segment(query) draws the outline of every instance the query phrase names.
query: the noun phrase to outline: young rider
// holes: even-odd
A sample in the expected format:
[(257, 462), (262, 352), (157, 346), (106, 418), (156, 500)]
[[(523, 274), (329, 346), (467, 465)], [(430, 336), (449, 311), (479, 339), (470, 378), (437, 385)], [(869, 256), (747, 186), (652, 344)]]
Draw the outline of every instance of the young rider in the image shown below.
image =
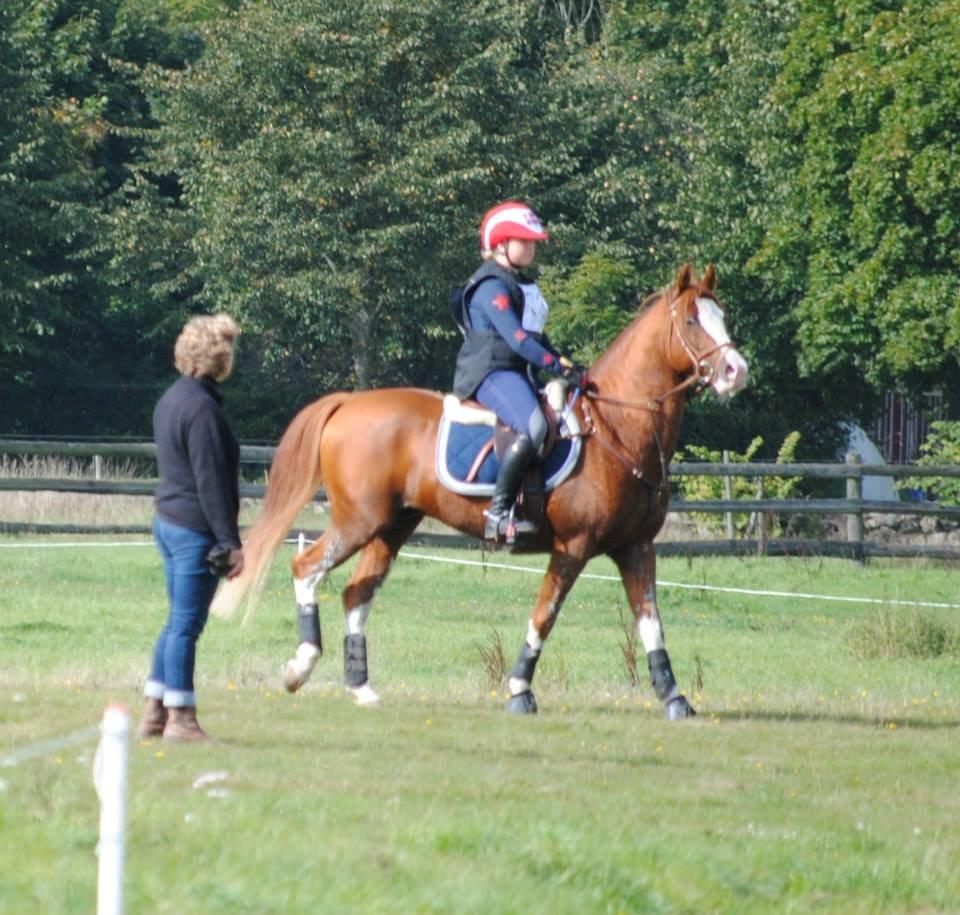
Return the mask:
[[(465, 338), (458, 355), (453, 390), (461, 398), (473, 397), (492, 411), (517, 433), (500, 466), (491, 505), (486, 511), (485, 538), (499, 540), (511, 525), (511, 511), (526, 469), (542, 447), (548, 427), (531, 380), (531, 370), (543, 370), (564, 377), (577, 386), (583, 385), (585, 372), (555, 350), (544, 333), (548, 307), (537, 285), (519, 272), (533, 263), (537, 242), (549, 238), (534, 210), (519, 201), (507, 201), (487, 211), (480, 226), (482, 264), (469, 279), (462, 294), (462, 313)], [(533, 533), (537, 528), (531, 521), (513, 521), (514, 533)]]

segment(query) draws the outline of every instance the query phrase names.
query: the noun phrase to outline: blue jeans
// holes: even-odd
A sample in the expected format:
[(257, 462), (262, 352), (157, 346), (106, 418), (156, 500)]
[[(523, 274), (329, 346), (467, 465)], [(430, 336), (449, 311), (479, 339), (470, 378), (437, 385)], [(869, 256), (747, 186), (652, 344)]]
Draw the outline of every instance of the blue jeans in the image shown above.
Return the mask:
[(163, 700), (166, 707), (196, 706), (193, 680), (197, 641), (207, 621), (209, 608), (219, 580), (206, 566), (206, 555), (217, 540), (212, 533), (201, 533), (154, 518), (153, 533), (164, 563), (169, 610), (168, 620), (158, 636), (154, 649), (151, 673), (144, 690), (145, 697)]
[(538, 452), (547, 436), (547, 423), (537, 397), (532, 386), (525, 375), (515, 371), (505, 370), (498, 370), (487, 375), (475, 394), (476, 400), (489, 409), (493, 410), (502, 422), (519, 432), (526, 433), (530, 438)]

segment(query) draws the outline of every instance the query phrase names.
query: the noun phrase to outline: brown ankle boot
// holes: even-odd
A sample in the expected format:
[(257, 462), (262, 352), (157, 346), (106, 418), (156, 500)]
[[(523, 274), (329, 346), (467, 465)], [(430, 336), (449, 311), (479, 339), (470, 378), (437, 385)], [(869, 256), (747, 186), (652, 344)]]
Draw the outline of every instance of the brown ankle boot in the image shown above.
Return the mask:
[(180, 708), (168, 708), (168, 718), (163, 733), (163, 739), (170, 741), (210, 741), (209, 737), (202, 729), (197, 720), (196, 709), (193, 705)]
[(163, 734), (167, 719), (167, 712), (160, 699), (147, 698), (142, 717), (138, 726), (137, 735), (139, 739), (144, 740), (159, 737)]

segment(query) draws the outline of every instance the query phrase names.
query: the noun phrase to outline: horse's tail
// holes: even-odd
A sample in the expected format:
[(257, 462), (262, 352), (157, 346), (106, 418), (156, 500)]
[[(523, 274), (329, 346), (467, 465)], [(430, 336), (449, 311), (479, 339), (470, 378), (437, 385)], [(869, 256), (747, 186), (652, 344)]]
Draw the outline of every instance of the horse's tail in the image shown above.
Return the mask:
[(340, 392), (325, 397), (303, 408), (293, 419), (280, 440), (271, 466), (262, 514), (244, 536), (244, 570), (240, 576), (222, 583), (211, 608), (212, 614), (225, 619), (232, 617), (245, 597), (249, 600), (244, 622), (250, 618), (261, 595), (274, 556), (303, 506), (313, 498), (321, 481), (320, 448), (324, 429), (331, 416), (352, 395)]

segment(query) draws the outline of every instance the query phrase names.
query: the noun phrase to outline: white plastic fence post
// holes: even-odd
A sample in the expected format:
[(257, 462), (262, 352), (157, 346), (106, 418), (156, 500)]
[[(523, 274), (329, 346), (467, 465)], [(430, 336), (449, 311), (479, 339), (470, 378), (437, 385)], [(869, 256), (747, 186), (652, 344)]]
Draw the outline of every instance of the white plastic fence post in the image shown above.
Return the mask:
[(124, 870), (128, 752), (128, 741), (130, 730), (130, 716), (125, 706), (118, 704), (111, 704), (106, 707), (101, 726), (101, 740), (94, 759), (94, 783), (101, 802), (100, 835), (97, 851), (99, 860), (98, 873), (97, 915), (124, 915), (123, 885)]

